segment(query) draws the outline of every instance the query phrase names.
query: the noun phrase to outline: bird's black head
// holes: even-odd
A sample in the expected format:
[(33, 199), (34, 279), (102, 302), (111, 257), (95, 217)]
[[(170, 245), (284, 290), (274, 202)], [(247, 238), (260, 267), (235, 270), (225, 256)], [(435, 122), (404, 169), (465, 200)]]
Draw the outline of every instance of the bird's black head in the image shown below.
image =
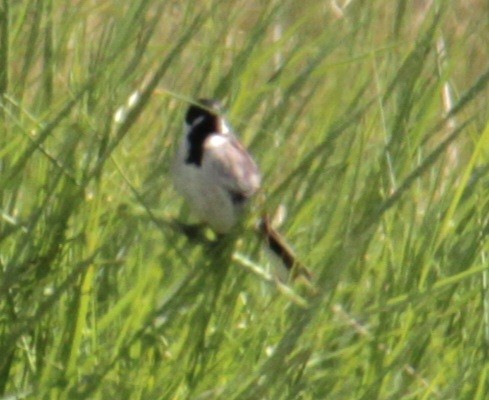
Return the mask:
[(185, 118), (186, 124), (190, 127), (196, 127), (197, 125), (201, 125), (205, 126), (213, 132), (216, 132), (219, 128), (218, 124), (220, 116), (219, 115), (221, 111), (221, 105), (218, 101), (210, 99), (199, 99), (196, 104), (191, 104), (188, 110)]
[(199, 99), (197, 104), (191, 104), (186, 114), (185, 121), (189, 129), (187, 139), (189, 143), (189, 150), (186, 162), (200, 166), (201, 164), (203, 153), (203, 143), (208, 136), (214, 133), (219, 133), (222, 127), (220, 114), (221, 110), (221, 106), (218, 101), (209, 99)]

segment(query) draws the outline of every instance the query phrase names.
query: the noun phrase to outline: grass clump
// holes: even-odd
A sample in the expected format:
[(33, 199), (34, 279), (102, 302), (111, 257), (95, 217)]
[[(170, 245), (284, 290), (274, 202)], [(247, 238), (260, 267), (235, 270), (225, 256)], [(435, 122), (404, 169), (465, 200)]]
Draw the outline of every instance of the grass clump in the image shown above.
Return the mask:
[[(487, 245), (488, 124), (487, 7), (484, 3), (380, 1), (283, 2), (215, 1), (205, 4), (143, 0), (124, 2), (0, 1), (0, 399), (41, 398), (214, 399), (486, 399), (489, 332)], [(218, 97), (227, 103), (231, 121), (263, 170), (263, 196), (250, 216), (250, 225), (263, 208), (272, 213), (282, 204), (288, 212), (281, 230), (315, 277), (316, 294), (297, 285), (275, 282), (269, 259), (250, 228), (223, 248), (191, 243), (172, 227), (172, 218), (188, 218), (181, 201), (171, 187), (169, 169), (187, 102), (201, 96)]]

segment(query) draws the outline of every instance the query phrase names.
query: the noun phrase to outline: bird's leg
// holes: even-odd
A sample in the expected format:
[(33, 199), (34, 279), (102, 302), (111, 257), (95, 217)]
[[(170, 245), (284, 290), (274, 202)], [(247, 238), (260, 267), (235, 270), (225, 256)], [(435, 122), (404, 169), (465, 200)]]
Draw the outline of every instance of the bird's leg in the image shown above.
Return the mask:
[(208, 243), (209, 241), (205, 234), (205, 223), (199, 223), (189, 224), (174, 220), (174, 225), (177, 230), (182, 233), (191, 241), (195, 241)]

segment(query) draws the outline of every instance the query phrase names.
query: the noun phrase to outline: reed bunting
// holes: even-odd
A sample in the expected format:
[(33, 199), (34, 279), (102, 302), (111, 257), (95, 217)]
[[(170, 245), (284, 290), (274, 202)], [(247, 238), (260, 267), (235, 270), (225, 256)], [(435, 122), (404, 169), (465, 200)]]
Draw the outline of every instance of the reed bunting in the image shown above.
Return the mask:
[(221, 234), (227, 233), (237, 224), (244, 209), (249, 200), (259, 189), (261, 180), (258, 168), (250, 155), (234, 135), (222, 112), (219, 102), (207, 99), (201, 99), (196, 103), (190, 105), (185, 117), (184, 135), (176, 154), (172, 169), (175, 188), (183, 196), (193, 212), (199, 217), (201, 221), (207, 223), (216, 233)]

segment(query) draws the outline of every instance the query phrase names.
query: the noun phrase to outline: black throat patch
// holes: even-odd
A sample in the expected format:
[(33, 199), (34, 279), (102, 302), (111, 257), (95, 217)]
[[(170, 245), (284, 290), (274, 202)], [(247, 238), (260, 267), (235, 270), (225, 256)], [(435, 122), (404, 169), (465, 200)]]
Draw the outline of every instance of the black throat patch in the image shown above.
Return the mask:
[(185, 162), (188, 164), (193, 164), (197, 166), (201, 166), (203, 155), (204, 142), (209, 135), (219, 132), (219, 117), (209, 111), (197, 106), (193, 105), (189, 108), (186, 118), (186, 123), (192, 127), (187, 137), (188, 143), (188, 153)]

